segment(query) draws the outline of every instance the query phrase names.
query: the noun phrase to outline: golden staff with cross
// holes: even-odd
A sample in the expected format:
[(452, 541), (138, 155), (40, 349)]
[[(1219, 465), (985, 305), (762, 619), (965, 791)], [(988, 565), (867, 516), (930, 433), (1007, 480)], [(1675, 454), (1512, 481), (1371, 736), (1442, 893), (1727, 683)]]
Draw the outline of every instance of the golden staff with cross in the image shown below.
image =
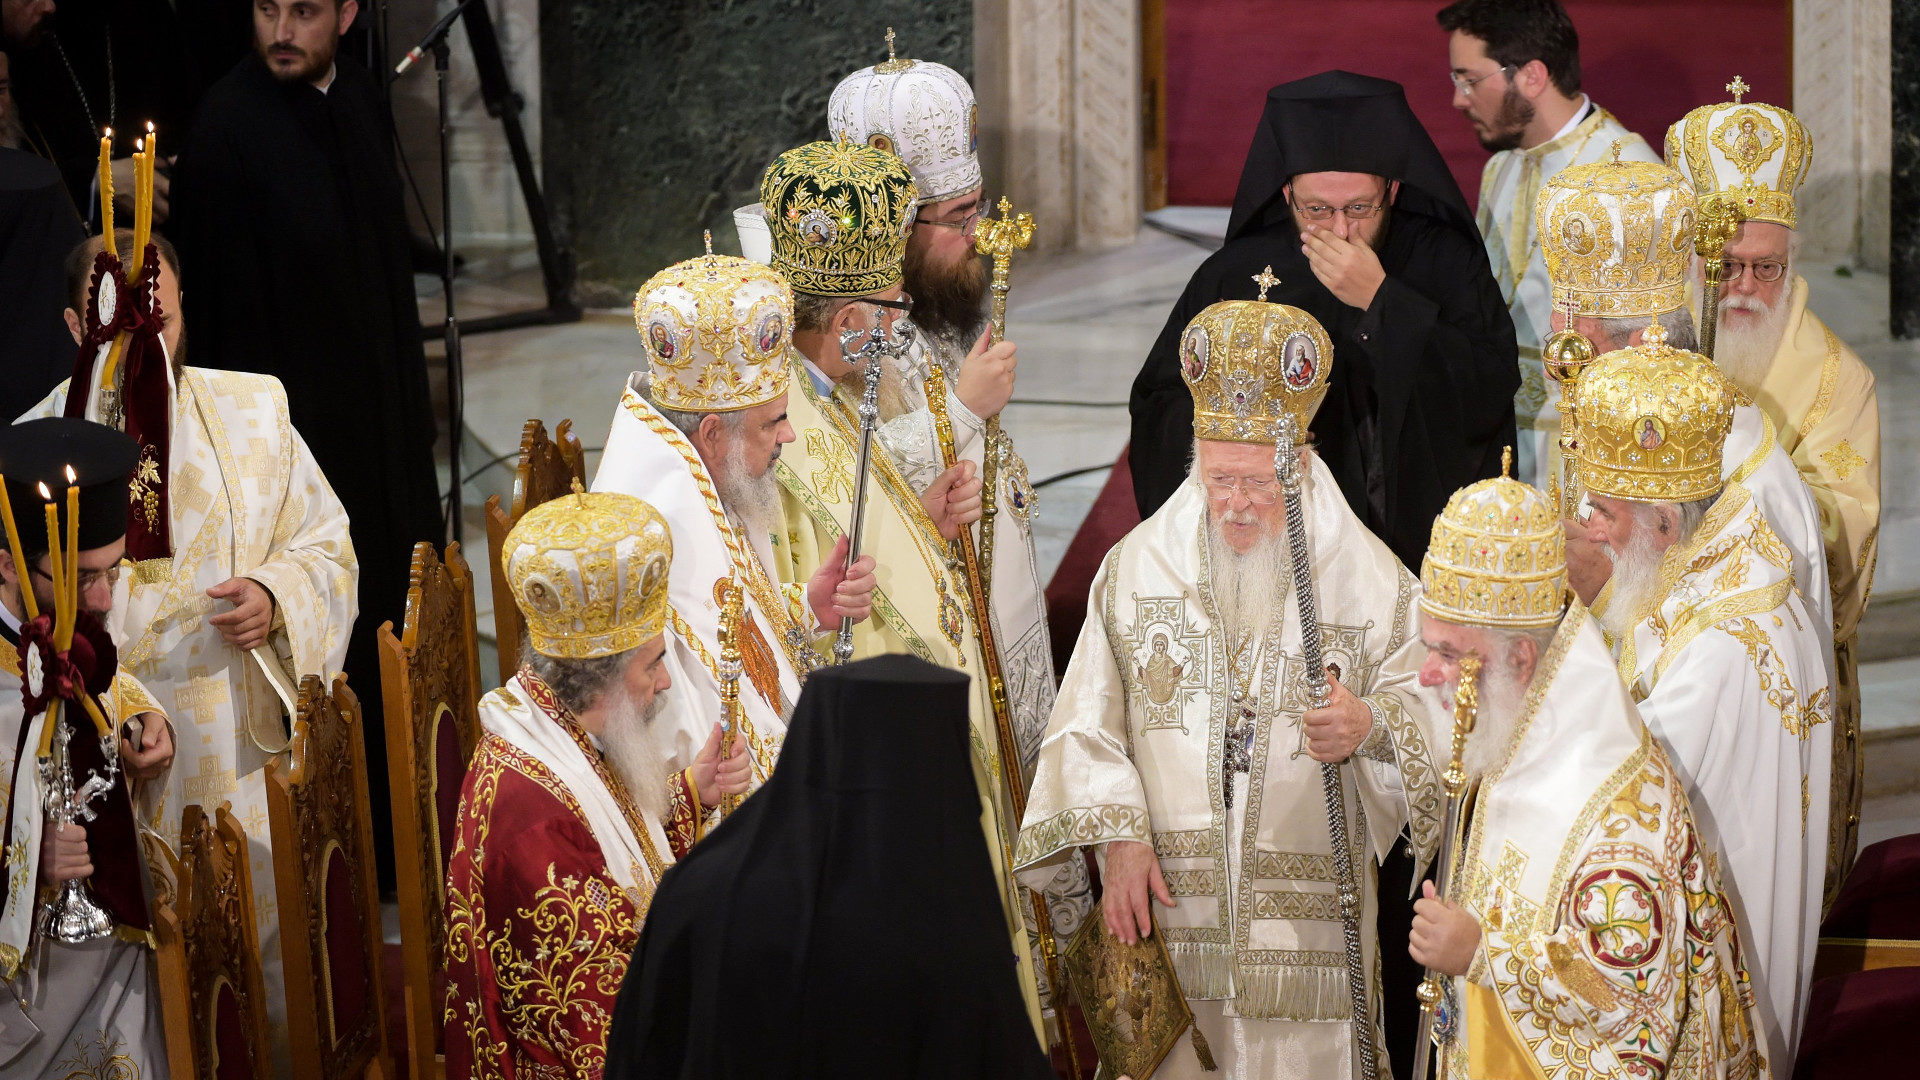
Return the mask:
[[(1028, 212), (1014, 213), (1010, 199), (1003, 196), (998, 200), (998, 218), (982, 218), (977, 225), (975, 247), (978, 252), (991, 258), (993, 269), (991, 282), (990, 345), (1004, 340), (1007, 296), (1010, 289), (1010, 270), (1013, 253), (1029, 248), (1035, 229), (1033, 217)], [(998, 464), (1005, 450), (998, 414), (987, 419), (982, 471), (983, 481), (980, 556), (984, 587), (990, 587), (997, 505)]]

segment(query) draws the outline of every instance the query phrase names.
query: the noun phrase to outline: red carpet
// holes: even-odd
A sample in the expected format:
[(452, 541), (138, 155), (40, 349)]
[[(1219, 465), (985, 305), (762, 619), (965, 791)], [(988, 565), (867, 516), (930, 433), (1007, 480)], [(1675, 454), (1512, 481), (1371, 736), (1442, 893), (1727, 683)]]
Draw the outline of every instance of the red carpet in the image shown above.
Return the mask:
[[(1479, 178), (1487, 155), (1451, 104), (1446, 35), (1434, 20), (1444, 0), (1347, 0), (1335, 5), (1299, 0), (1181, 0), (1165, 3), (1169, 202), (1176, 205), (1229, 205), (1269, 87), (1335, 67), (1397, 81), (1405, 85), (1410, 103), (1445, 156), (1470, 205), (1477, 204)], [(1562, 0), (1580, 34), (1584, 90), (1660, 151), (1667, 127), (1697, 105), (1726, 100), (1722, 86), (1738, 73), (1754, 88), (1751, 98), (1791, 108), (1791, 13), (1787, 0)]]
[(1048, 585), (1045, 595), (1056, 673), (1062, 677), (1085, 618), (1088, 591), (1106, 553), (1140, 521), (1133, 493), (1127, 450), (1123, 449), (1098, 497), (1074, 537)]

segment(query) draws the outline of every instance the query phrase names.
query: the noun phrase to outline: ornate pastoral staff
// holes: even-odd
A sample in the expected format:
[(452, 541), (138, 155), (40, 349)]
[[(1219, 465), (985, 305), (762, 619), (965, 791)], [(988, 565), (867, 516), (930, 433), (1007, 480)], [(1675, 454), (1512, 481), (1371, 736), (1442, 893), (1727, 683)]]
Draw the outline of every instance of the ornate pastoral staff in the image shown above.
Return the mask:
[[(879, 414), (878, 401), (883, 356), (893, 355), (904, 349), (904, 338), (899, 342), (893, 341), (877, 311), (869, 331), (852, 330), (843, 332), (839, 341), (843, 356), (848, 363), (863, 367), (864, 387), (858, 411), (861, 427), (854, 492), (854, 499), (849, 526), (849, 542), (845, 566), (849, 571), (861, 553), (872, 449)], [(833, 647), (835, 663), (845, 663), (852, 658), (854, 620), (843, 616)], [(867, 342), (856, 350), (852, 344), (865, 334)]]
[[(1463, 762), (1466, 739), (1474, 730), (1477, 714), (1478, 677), (1482, 662), (1477, 656), (1462, 657), (1454, 703), (1454, 720), (1450, 759), (1442, 778), (1448, 798), (1435, 875), (1435, 893), (1443, 900), (1447, 899), (1459, 846), (1457, 834), (1462, 825), (1467, 786)], [(1458, 1013), (1450, 1001), (1446, 1008), (1439, 1008), (1445, 994), (1444, 976), (1430, 968), (1416, 992), (1422, 1008), (1416, 1038), (1413, 1076), (1424, 1078), (1434, 1042), (1452, 1039)]]
[[(1010, 268), (1013, 253), (1029, 248), (1035, 228), (1031, 213), (1014, 214), (1010, 200), (1004, 196), (998, 202), (999, 218), (984, 218), (977, 224), (975, 250), (992, 258), (990, 342), (997, 343), (1004, 339), (1007, 295), (1010, 289)], [(987, 419), (982, 470), (983, 492), (980, 555), (983, 572), (982, 596), (990, 584), (997, 503), (998, 466), (1003, 447), (998, 414)]]
[[(721, 610), (718, 660), (723, 733), (720, 760), (725, 761), (731, 758), (736, 738), (743, 729), (739, 685), (743, 670), (741, 639), (745, 618), (744, 592), (738, 582), (730, 576), (717, 583), (716, 588), (720, 594)], [(723, 796), (720, 809), (723, 816), (730, 814), (744, 801), (745, 794)]]

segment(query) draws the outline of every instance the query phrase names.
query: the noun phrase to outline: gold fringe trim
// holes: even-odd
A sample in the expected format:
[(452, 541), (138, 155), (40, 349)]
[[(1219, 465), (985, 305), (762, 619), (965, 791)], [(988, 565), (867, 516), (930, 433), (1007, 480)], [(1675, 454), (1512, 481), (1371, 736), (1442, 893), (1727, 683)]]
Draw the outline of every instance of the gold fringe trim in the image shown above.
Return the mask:
[(1235, 1011), (1243, 1017), (1300, 1021), (1345, 1020), (1352, 1014), (1345, 967), (1259, 965), (1240, 968), (1238, 980), (1238, 993), (1234, 999)]

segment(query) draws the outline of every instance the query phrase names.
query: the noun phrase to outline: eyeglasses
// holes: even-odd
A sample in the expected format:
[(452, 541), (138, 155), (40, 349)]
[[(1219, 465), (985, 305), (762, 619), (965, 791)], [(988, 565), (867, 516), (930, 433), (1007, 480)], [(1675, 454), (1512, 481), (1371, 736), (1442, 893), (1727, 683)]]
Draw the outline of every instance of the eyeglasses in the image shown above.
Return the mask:
[(1455, 90), (1460, 93), (1465, 94), (1471, 93), (1478, 84), (1497, 75), (1512, 71), (1512, 65), (1503, 65), (1493, 71), (1476, 78), (1468, 79), (1461, 72), (1455, 71), (1449, 73), (1450, 79)]
[[(81, 571), (78, 576), (79, 590), (83, 593), (102, 583), (111, 588), (117, 583), (121, 573), (121, 565), (117, 564), (106, 569)], [(30, 572), (49, 581), (53, 580), (51, 573), (33, 565)]]
[(1237, 493), (1241, 495), (1252, 505), (1271, 505), (1278, 500), (1280, 492), (1276, 479), (1221, 478), (1210, 478), (1204, 483), (1209, 497), (1216, 502), (1227, 502)]
[(984, 216), (985, 210), (983, 206), (977, 205), (971, 212), (956, 220), (946, 220), (932, 219), (916, 216), (914, 224), (956, 229), (966, 232), (972, 231), (979, 220)]
[(1289, 198), (1289, 203), (1296, 212), (1310, 221), (1327, 221), (1337, 213), (1344, 215), (1350, 221), (1369, 220), (1385, 207), (1386, 203), (1355, 203), (1337, 207), (1320, 204), (1311, 204), (1304, 206), (1293, 202)]
[(1722, 259), (1721, 264), (1721, 279), (1723, 284), (1730, 284), (1738, 280), (1747, 270), (1751, 270), (1756, 281), (1763, 283), (1770, 283), (1780, 280), (1787, 266), (1781, 261), (1769, 259), (1752, 262), (1728, 259)]

